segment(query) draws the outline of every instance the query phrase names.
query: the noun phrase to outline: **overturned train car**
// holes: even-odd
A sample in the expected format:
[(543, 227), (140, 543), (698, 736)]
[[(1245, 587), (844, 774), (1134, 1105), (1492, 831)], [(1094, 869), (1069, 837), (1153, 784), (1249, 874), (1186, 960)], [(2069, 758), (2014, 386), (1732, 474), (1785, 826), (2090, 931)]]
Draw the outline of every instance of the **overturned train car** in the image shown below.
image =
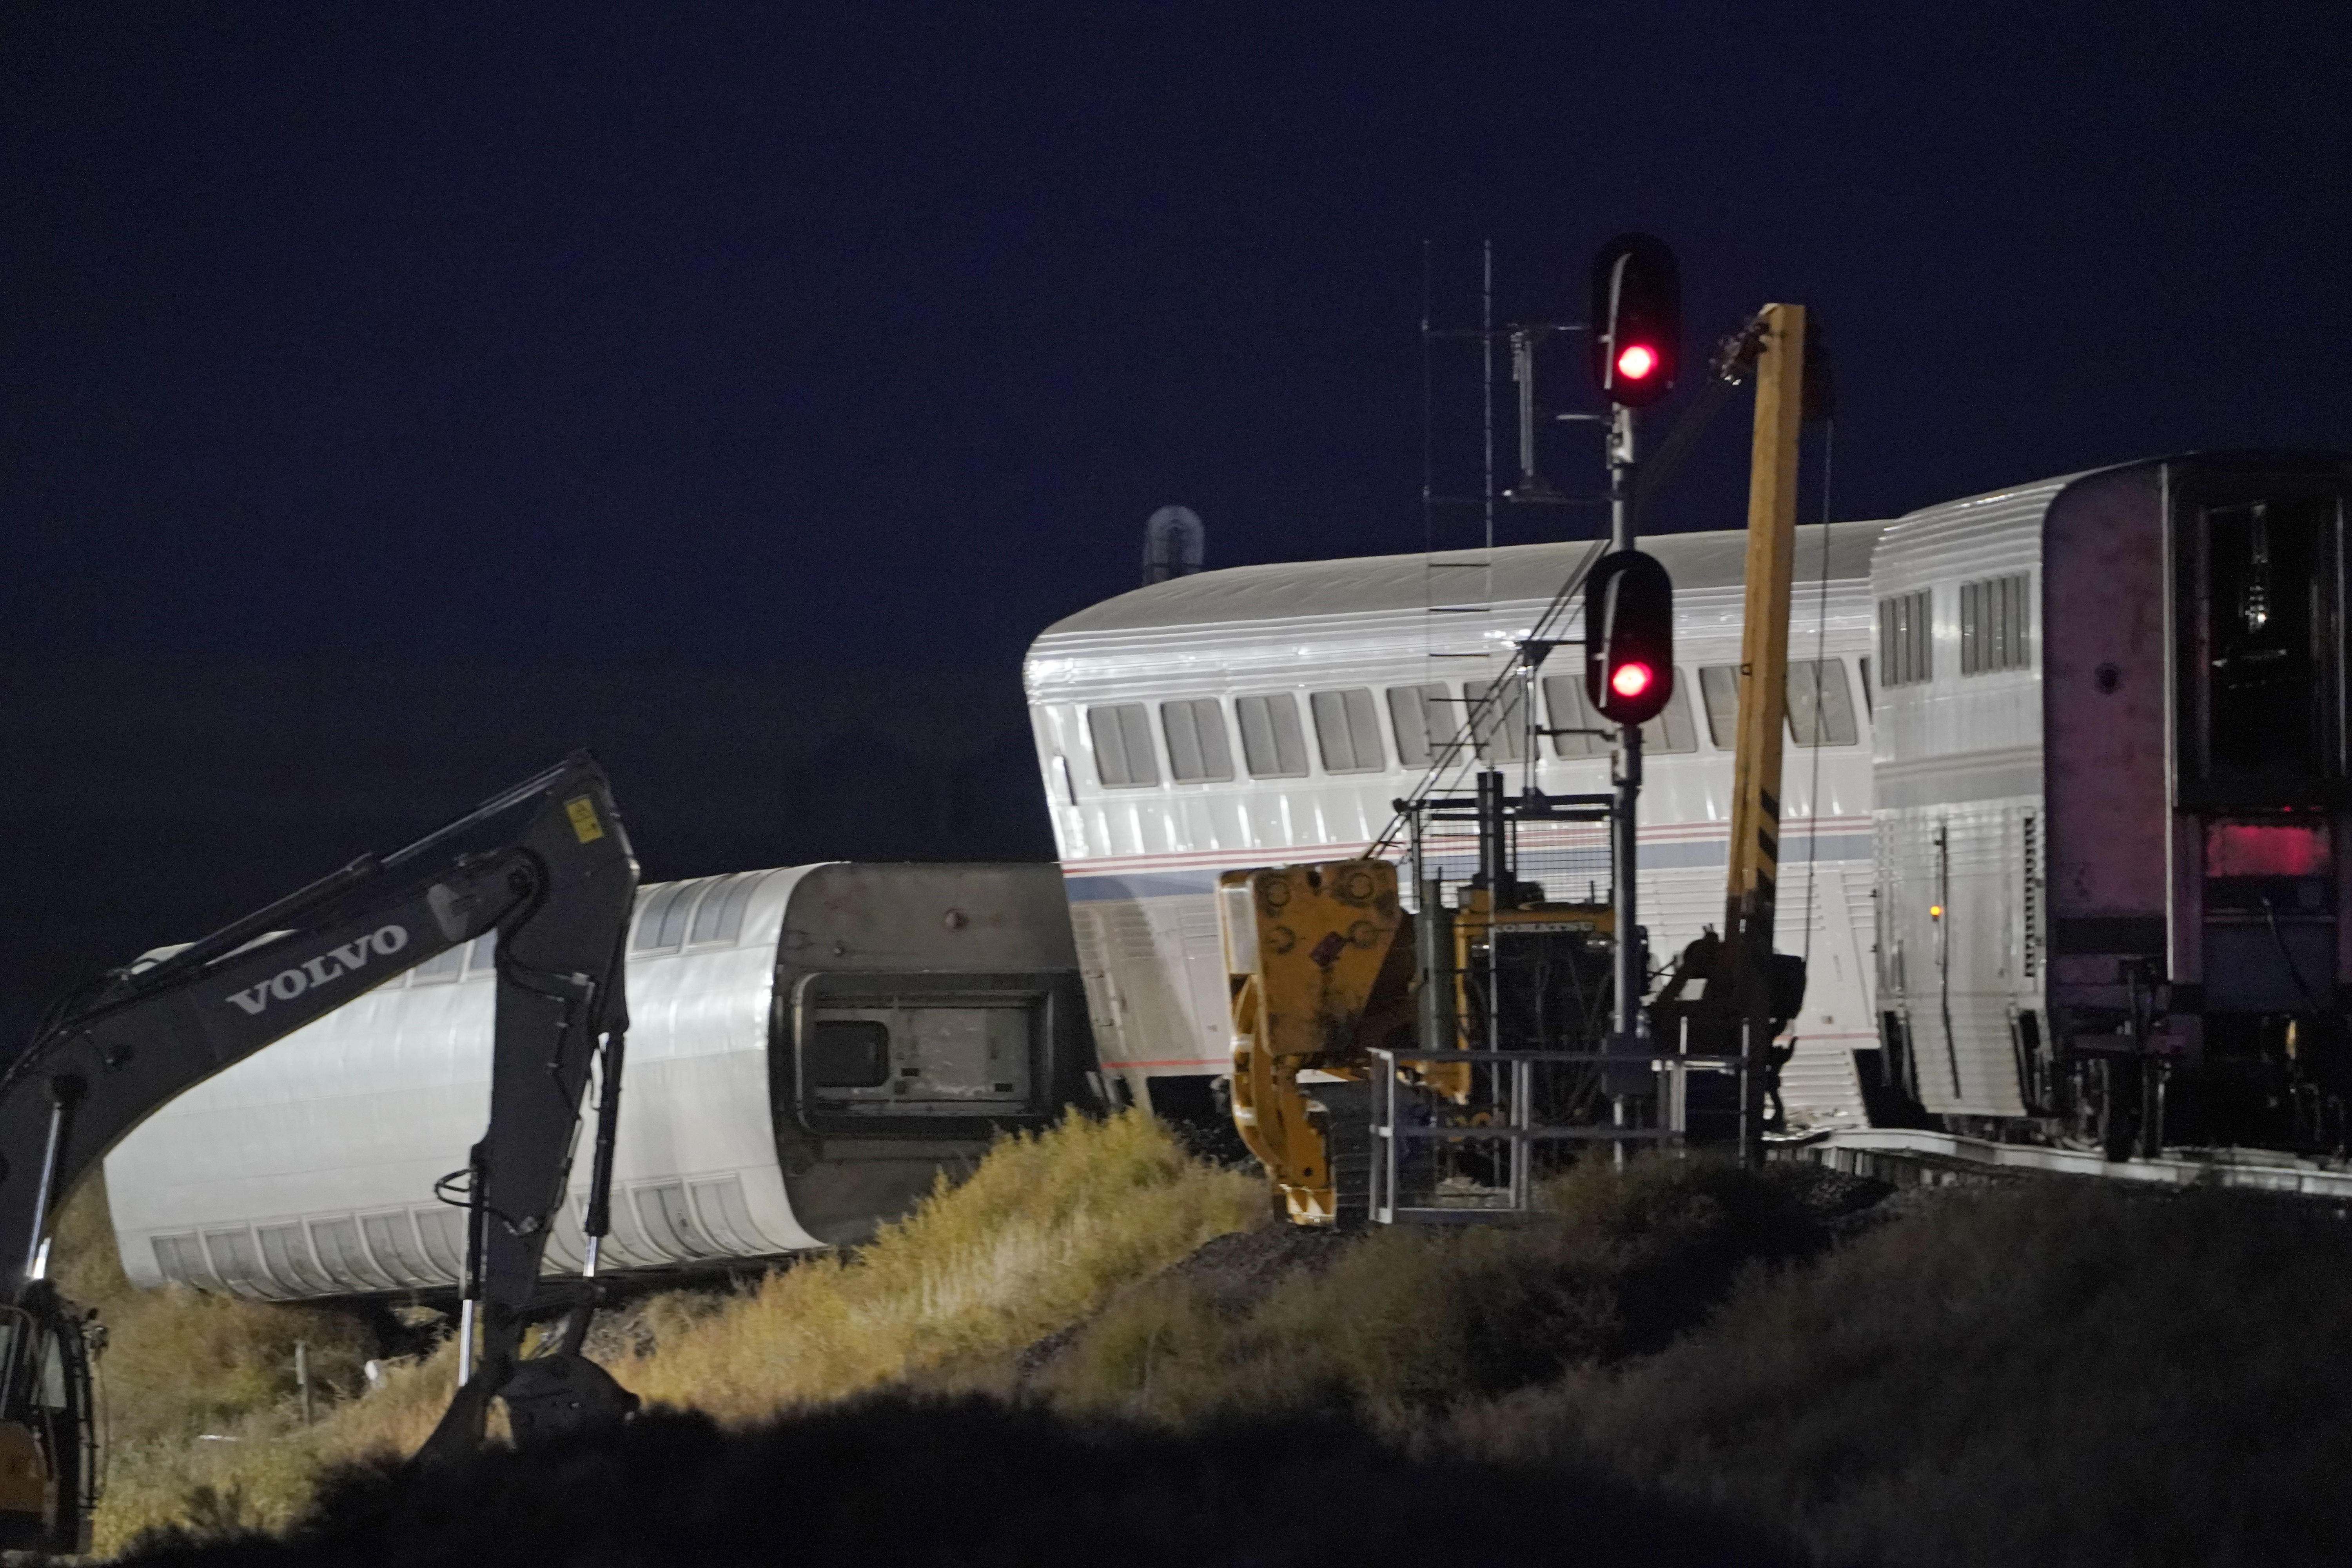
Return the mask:
[[(1058, 875), (1052, 865), (819, 864), (645, 887), (628, 937), (629, 1035), (606, 1268), (711, 1266), (854, 1241), (909, 1207), (942, 1173), (968, 1167), (1000, 1131), (1041, 1126), (1086, 1094), (1092, 1047)], [(462, 1167), (487, 1114), (492, 1006), (490, 937), (404, 974), (180, 1097), (146, 1121), (107, 1158), (106, 1179), (124, 1268), (142, 1286), (176, 1280), (247, 1296), (278, 1299), (445, 1289), (463, 1268), (463, 1210), (434, 1201), (435, 1180)], [(547, 1248), (551, 1272), (577, 1272), (583, 1259), (584, 1158)]]

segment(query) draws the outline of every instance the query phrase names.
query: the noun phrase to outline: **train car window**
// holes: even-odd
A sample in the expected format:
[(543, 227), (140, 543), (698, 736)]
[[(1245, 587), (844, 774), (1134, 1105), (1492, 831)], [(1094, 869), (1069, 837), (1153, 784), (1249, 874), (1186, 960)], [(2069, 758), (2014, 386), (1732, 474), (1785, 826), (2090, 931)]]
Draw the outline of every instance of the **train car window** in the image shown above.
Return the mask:
[(1737, 737), (1738, 668), (1735, 664), (1701, 667), (1698, 672), (1710, 742), (1717, 750), (1728, 752), (1735, 748)]
[(1525, 760), (1528, 719), (1525, 683), (1515, 670), (1490, 683), (1469, 683), (1463, 688), (1465, 710), (1469, 714), (1477, 754), (1481, 761), (1502, 762)]
[(1609, 755), (1612, 742), (1607, 724), (1592, 708), (1586, 694), (1584, 678), (1580, 674), (1545, 676), (1542, 686), (1554, 754), (1562, 759), (1584, 759)]
[[(37, 1403), (47, 1410), (61, 1412), (68, 1408), (65, 1358), (46, 1336), (38, 1347), (39, 1362), (36, 1397)], [(78, 1331), (68, 1329), (58, 1331)]]
[(675, 938), (666, 943), (661, 937), (670, 913), (681, 900), (690, 899), (695, 885), (691, 883), (673, 883), (654, 888), (644, 900), (639, 911), (635, 936), (632, 945), (636, 951), (646, 951), (675, 944)]
[(1384, 767), (1384, 753), (1372, 692), (1367, 688), (1319, 691), (1310, 694), (1310, 707), (1325, 770), (1332, 773), (1375, 771)]
[(698, 909), (689, 941), (696, 942), (734, 942), (740, 939), (743, 917), (751, 896), (763, 878), (761, 873), (749, 873), (721, 879), (721, 886), (706, 894)]
[(496, 931), (483, 933), (466, 947), (467, 978), (488, 975), (495, 973), (495, 953)]
[(686, 937), (690, 915), (698, 894), (710, 884), (709, 879), (680, 885), (679, 894), (662, 911), (653, 946), (665, 949), (679, 946)]
[(1253, 778), (1299, 777), (1307, 773), (1306, 751), (1295, 698), (1288, 692), (1240, 696), (1236, 700), (1236, 716), (1241, 731), (1245, 766)]
[(1659, 714), (1642, 727), (1644, 752), (1651, 754), (1689, 753), (1697, 751), (1696, 739), (1686, 690), (1679, 685)]
[(1455, 726), (1455, 715), (1446, 686), (1433, 683), (1389, 688), (1386, 696), (1401, 763), (1407, 767), (1427, 766), (1452, 738)]
[[(336, 1282), (325, 1277), (312, 1261), (302, 1226), (297, 1223), (273, 1226), (260, 1226), (257, 1231), (266, 1269), (276, 1279), (299, 1292), (329, 1293)], [(454, 1219), (458, 1211), (448, 1210)]]
[(2028, 639), (2030, 574), (2015, 574), (1960, 584), (1961, 675), (1967, 676), (2027, 668), (2032, 662)]
[(378, 1268), (402, 1284), (414, 1286), (436, 1283), (418, 1247), (408, 1214), (404, 1211), (386, 1214), (362, 1215), (360, 1223), (365, 1243)]
[(226, 1282), (266, 1285), (268, 1281), (261, 1277), (259, 1256), (249, 1230), (242, 1226), (231, 1229), (209, 1230), (204, 1233), (205, 1248), (211, 1259), (215, 1274)]
[(721, 913), (730, 885), (738, 879), (732, 874), (720, 877), (707, 884), (701, 897), (695, 904), (693, 916), (686, 936), (687, 942), (695, 943), (717, 941)]
[(1932, 591), (1924, 589), (1879, 601), (1879, 658), (1881, 682), (1888, 688), (1924, 682), (1932, 677)]
[(340, 1284), (356, 1280), (364, 1287), (379, 1287), (392, 1283), (391, 1275), (377, 1267), (362, 1245), (358, 1226), (354, 1219), (343, 1219), (312, 1222), (310, 1229), (313, 1245), (322, 1265)]
[(2341, 742), (2327, 717), (2329, 695), (2317, 650), (2329, 640), (2335, 573), (2327, 542), (2335, 508), (2327, 503), (2268, 501), (2211, 510), (2206, 513), (2204, 622), (2208, 771), (2215, 773), (2315, 779), (2335, 775)]
[(1160, 707), (1163, 733), (1167, 743), (1171, 779), (1180, 783), (1230, 781), (1234, 776), (1231, 754), (1221, 703), (1213, 698), (1163, 702)]
[[(1554, 754), (1568, 759), (1608, 756), (1614, 747), (1614, 729), (1591, 706), (1581, 675), (1548, 676), (1543, 684), (1551, 729), (1595, 731), (1588, 734), (1553, 734)], [(1644, 754), (1688, 753), (1696, 752), (1696, 736), (1686, 689), (1679, 685), (1658, 715), (1642, 726)]]
[(445, 1206), (432, 1209), (413, 1209), (412, 1214), (427, 1262), (436, 1273), (453, 1282), (463, 1279), (466, 1250), (466, 1217), (463, 1210)]
[(1791, 739), (1799, 745), (1848, 745), (1857, 743), (1858, 730), (1849, 686), (1840, 659), (1829, 658), (1818, 660), (1795, 660), (1790, 664), (1786, 683), (1788, 723)]
[(1145, 704), (1137, 703), (1091, 708), (1087, 711), (1098, 778), (1106, 788), (1155, 786), (1159, 780)]
[(808, 1086), (819, 1089), (869, 1089), (881, 1087), (890, 1080), (889, 1029), (880, 1021), (859, 1019), (818, 1020), (812, 1026), (805, 1061)]
[(415, 967), (412, 972), (412, 984), (420, 985), (453, 982), (459, 978), (465, 950), (462, 944), (448, 949)]
[(209, 1267), (203, 1258), (194, 1235), (160, 1236), (153, 1237), (152, 1243), (158, 1268), (167, 1280), (187, 1283), (209, 1272)]

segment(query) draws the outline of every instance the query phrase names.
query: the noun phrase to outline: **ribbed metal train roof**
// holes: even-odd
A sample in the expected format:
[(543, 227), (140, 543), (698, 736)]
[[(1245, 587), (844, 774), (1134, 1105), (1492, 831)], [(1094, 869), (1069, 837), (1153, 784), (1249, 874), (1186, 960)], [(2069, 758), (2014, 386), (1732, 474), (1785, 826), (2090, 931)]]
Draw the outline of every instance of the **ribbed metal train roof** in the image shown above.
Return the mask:
[(1948, 531), (1942, 525), (1961, 521), (2004, 524), (2025, 516), (2041, 517), (2059, 494), (2081, 479), (2118, 468), (2140, 465), (2115, 465), (2010, 487), (1934, 505), (1905, 514), (1887, 525), (1887, 545), (1899, 546), (1920, 535), (1940, 539)]
[(1997, 511), (2010, 517), (2021, 510), (2045, 510), (2060, 494), (2080, 481), (2105, 474), (2191, 461), (2208, 467), (2334, 464), (2352, 462), (2352, 454), (2331, 449), (2225, 448), (2162, 455), (2124, 463), (2103, 465), (2062, 476), (2021, 484), (1937, 504), (1905, 514), (1885, 526), (1896, 531), (1889, 543), (1902, 542), (1915, 532), (1930, 531), (1936, 523)]
[[(1272, 563), (1205, 572), (1131, 591), (1091, 606), (1048, 626), (1039, 640), (1072, 634), (1247, 622), (1429, 607), (1434, 584), (1443, 581), (1447, 597), (1437, 603), (1522, 604), (1549, 600), (1586, 558), (1606, 549), (1605, 542), (1574, 541), (1467, 551)], [(1678, 589), (1736, 587), (1743, 582), (1747, 535), (1742, 530), (1649, 536), (1641, 544), (1665, 565)], [(1885, 523), (1873, 521), (1830, 524), (1829, 574), (1834, 579), (1867, 577), (1873, 546)], [(1800, 531), (1797, 576), (1810, 580), (1821, 574), (1820, 530), (1809, 526)], [(1430, 571), (1431, 562), (1491, 562), (1492, 581), (1475, 570)]]

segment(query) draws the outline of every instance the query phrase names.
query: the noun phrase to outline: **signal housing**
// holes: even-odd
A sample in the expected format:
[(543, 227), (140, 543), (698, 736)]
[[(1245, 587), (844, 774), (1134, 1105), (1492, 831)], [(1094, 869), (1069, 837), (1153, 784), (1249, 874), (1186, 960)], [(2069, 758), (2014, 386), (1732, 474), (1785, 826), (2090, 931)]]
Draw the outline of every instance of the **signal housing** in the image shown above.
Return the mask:
[(1637, 232), (1620, 235), (1601, 247), (1592, 265), (1590, 348), (1591, 371), (1598, 389), (1612, 402), (1626, 407), (1643, 407), (1664, 396), (1674, 386), (1679, 368), (1680, 289), (1678, 263), (1671, 248), (1654, 236)]
[(1669, 574), (1656, 559), (1636, 549), (1610, 553), (1596, 563), (1586, 581), (1586, 692), (1595, 710), (1613, 723), (1639, 725), (1655, 717), (1672, 698), (1675, 687), (1673, 636), (1673, 591)]

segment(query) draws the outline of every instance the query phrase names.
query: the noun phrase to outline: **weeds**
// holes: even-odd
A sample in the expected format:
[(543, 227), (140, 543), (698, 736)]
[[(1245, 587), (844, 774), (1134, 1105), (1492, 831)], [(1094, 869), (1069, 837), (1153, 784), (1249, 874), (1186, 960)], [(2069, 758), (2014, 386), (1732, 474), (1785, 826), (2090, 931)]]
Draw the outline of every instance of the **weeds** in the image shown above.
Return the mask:
[(2038, 1188), (1941, 1198), (1807, 1268), (1748, 1279), (1704, 1331), (1622, 1367), (1577, 1366), (1550, 1387), (1457, 1410), (1448, 1436), (1466, 1451), (1519, 1462), (1591, 1459), (1675, 1492), (1794, 1525), (1823, 1563), (1978, 1565), (2077, 1561), (2138, 1564), (2339, 1563), (2352, 1542), (2352, 1513), (2338, 1479), (2352, 1460), (2351, 1242), (2342, 1223), (2269, 1202), (2204, 1194), (2154, 1200), (2095, 1189)]
[[(1259, 1180), (1194, 1162), (1160, 1123), (1134, 1111), (1101, 1121), (1075, 1118), (1045, 1132), (1004, 1140), (961, 1186), (943, 1183), (910, 1216), (855, 1254), (808, 1258), (732, 1297), (675, 1293), (645, 1305), (654, 1348), (616, 1361), (615, 1374), (651, 1402), (692, 1407), (734, 1424), (1005, 1354), (1092, 1311), (1113, 1292), (1162, 1268), (1212, 1237), (1254, 1223), (1266, 1209)], [(100, 1308), (111, 1341), (101, 1364), (116, 1451), (95, 1531), (100, 1552), (283, 1531), (310, 1508), (321, 1473), (407, 1456), (435, 1426), (454, 1388), (454, 1343), (420, 1361), (391, 1364), (383, 1385), (360, 1396), (368, 1339), (356, 1321), (340, 1314), (128, 1286), (116, 1260), (100, 1184), (93, 1181), (61, 1217), (58, 1252), (68, 1294)], [(297, 1339), (308, 1342), (324, 1414), (303, 1427), (295, 1403), (291, 1356)]]
[(347, 1474), (329, 1492), (319, 1526), (278, 1545), (188, 1552), (172, 1560), (240, 1568), (390, 1568), (457, 1563), (751, 1565), (789, 1562), (804, 1568), (1047, 1568), (1064, 1563), (1142, 1568), (1469, 1563), (1486, 1568), (1535, 1568), (1570, 1562), (1601, 1568), (1790, 1568), (1796, 1557), (1769, 1531), (1688, 1504), (1662, 1505), (1598, 1473), (1562, 1474), (1404, 1456), (1344, 1423), (1302, 1420), (1216, 1426), (1186, 1435), (1117, 1422), (1079, 1423), (986, 1399), (921, 1400), (873, 1395), (778, 1422), (725, 1430), (705, 1417), (659, 1414), (604, 1440), (495, 1454), (462, 1469)]
[(615, 1376), (646, 1398), (740, 1423), (928, 1373), (953, 1373), (1012, 1352), (1094, 1310), (1118, 1289), (1162, 1270), (1212, 1237), (1256, 1223), (1267, 1211), (1263, 1178), (1201, 1164), (1150, 1115), (1134, 1110), (1099, 1121), (1074, 1117), (1042, 1133), (1007, 1138), (961, 1186), (940, 1185), (914, 1214), (853, 1254), (822, 1256), (772, 1273), (749, 1292), (711, 1310), (706, 1297), (656, 1300), (647, 1310), (656, 1346), (614, 1364)]
[[(1195, 1161), (1150, 1120), (1132, 1115), (1005, 1142), (976, 1172), (856, 1255), (804, 1261), (735, 1295), (657, 1298), (645, 1309), (653, 1346), (615, 1364), (623, 1382), (668, 1406), (614, 1440), (507, 1455), (429, 1480), (390, 1469), (431, 1428), (449, 1394), (448, 1348), (299, 1429), (277, 1371), (300, 1313), (164, 1296), (115, 1302), (118, 1355), (137, 1332), (173, 1345), (131, 1365), (201, 1367), (203, 1389), (155, 1389), (100, 1521), (104, 1544), (142, 1531), (185, 1561), (400, 1563), (488, 1556), (605, 1561), (1050, 1563), (1078, 1553), (1134, 1563), (1391, 1561), (1902, 1563), (1945, 1568), (2066, 1561), (2156, 1565), (2334, 1563), (2352, 1545), (2352, 1505), (2337, 1481), (2352, 1460), (2352, 1226), (2322, 1211), (2210, 1194), (2156, 1198), (2063, 1185), (1909, 1198), (1845, 1245), (1830, 1245), (1843, 1213), (1872, 1195), (1804, 1168), (1752, 1174), (1699, 1163), (1592, 1163), (1546, 1187), (1542, 1215), (1524, 1226), (1344, 1237), (1247, 1227), (1265, 1212), (1261, 1182)], [(192, 1421), (205, 1421), (237, 1442), (191, 1442)], [(978, 1387), (1010, 1399), (909, 1397)]]
[(1786, 1168), (1760, 1179), (1710, 1162), (1640, 1162), (1624, 1174), (1592, 1162), (1547, 1187), (1542, 1213), (1526, 1226), (1383, 1230), (1334, 1250), (1327, 1265), (1239, 1289), (1187, 1278), (1126, 1298), (1103, 1313), (1038, 1382), (1048, 1397), (1072, 1412), (1141, 1415), (1181, 1425), (1246, 1412), (1362, 1411), (1391, 1425), (1412, 1412), (1549, 1380), (1570, 1365), (1654, 1351), (1702, 1319), (1747, 1266), (1804, 1256), (1827, 1241), (1818, 1207), (1826, 1179), (1810, 1168)]

